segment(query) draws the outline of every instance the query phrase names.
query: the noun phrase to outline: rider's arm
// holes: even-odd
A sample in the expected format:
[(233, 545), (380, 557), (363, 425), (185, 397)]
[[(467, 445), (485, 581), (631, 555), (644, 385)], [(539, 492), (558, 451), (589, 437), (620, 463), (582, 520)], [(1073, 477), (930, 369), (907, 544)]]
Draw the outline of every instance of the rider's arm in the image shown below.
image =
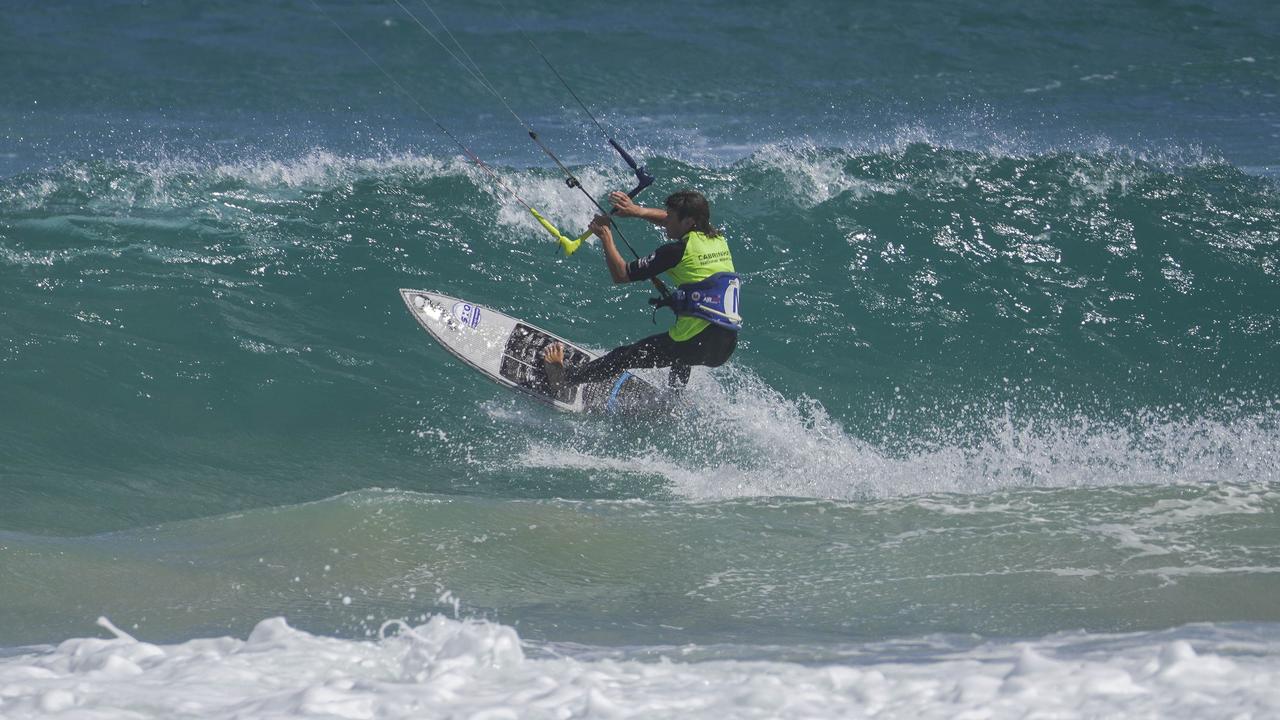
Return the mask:
[(624, 192), (614, 190), (609, 197), (615, 210), (615, 214), (621, 217), (634, 217), (646, 220), (656, 225), (661, 225), (665, 223), (667, 216), (667, 211), (663, 209), (645, 207), (638, 204)]
[(675, 267), (681, 261), (685, 247), (685, 242), (679, 241), (665, 244), (659, 247), (651, 254), (628, 263), (626, 267), (627, 276), (630, 281), (637, 281), (651, 279)]
[(615, 246), (611, 232), (607, 226), (600, 235), (607, 265), (614, 283), (625, 283), (631, 280), (627, 275), (627, 265)]
[(609, 217), (601, 215), (594, 219), (590, 226), (591, 231), (600, 238), (607, 267), (614, 283), (622, 283), (631, 281), (627, 274), (627, 265), (615, 245), (609, 225)]
[(668, 243), (659, 247), (651, 254), (628, 263), (623, 258), (617, 249), (611, 231), (608, 216), (597, 216), (591, 224), (590, 228), (600, 239), (607, 267), (614, 283), (624, 283), (651, 279), (675, 267), (682, 259), (686, 243), (682, 241)]

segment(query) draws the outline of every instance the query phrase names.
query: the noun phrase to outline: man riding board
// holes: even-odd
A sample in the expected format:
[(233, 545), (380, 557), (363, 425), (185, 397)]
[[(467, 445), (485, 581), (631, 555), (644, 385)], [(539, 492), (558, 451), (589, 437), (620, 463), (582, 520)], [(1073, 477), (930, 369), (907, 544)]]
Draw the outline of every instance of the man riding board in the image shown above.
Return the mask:
[(668, 242), (648, 256), (627, 263), (618, 252), (613, 239), (608, 215), (596, 216), (589, 229), (600, 238), (609, 271), (614, 283), (644, 281), (666, 272), (678, 289), (659, 304), (672, 307), (678, 317), (670, 330), (615, 349), (604, 356), (578, 367), (565, 367), (563, 345), (554, 342), (543, 351), (543, 367), (552, 388), (608, 379), (629, 368), (670, 367), (669, 385), (682, 388), (688, 381), (692, 365), (721, 366), (734, 352), (742, 319), (738, 312), (740, 285), (728, 244), (719, 231), (710, 224), (710, 207), (704, 195), (692, 190), (681, 190), (666, 198), (665, 209), (649, 208), (637, 204), (623, 192), (609, 194), (617, 216), (642, 218), (664, 228)]

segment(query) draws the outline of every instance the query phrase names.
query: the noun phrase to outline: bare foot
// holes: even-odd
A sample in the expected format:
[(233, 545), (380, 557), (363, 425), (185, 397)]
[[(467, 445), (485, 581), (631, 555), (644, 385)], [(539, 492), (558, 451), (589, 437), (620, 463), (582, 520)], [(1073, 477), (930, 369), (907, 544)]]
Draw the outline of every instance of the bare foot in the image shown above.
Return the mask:
[(550, 364), (563, 366), (564, 358), (564, 346), (560, 343), (552, 343), (545, 348), (542, 355), (543, 364)]

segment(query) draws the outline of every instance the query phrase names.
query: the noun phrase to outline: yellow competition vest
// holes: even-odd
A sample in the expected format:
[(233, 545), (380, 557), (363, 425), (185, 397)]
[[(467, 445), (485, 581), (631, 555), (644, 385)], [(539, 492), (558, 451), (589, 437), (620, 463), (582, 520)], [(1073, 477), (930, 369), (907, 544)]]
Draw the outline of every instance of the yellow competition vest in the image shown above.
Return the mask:
[[(712, 237), (698, 231), (691, 231), (685, 237), (686, 244), (682, 259), (676, 266), (666, 272), (677, 287), (704, 280), (717, 272), (735, 272), (729, 246), (723, 236)], [(676, 322), (667, 334), (675, 341), (685, 341), (702, 332), (710, 323), (706, 320), (694, 316), (677, 316)]]

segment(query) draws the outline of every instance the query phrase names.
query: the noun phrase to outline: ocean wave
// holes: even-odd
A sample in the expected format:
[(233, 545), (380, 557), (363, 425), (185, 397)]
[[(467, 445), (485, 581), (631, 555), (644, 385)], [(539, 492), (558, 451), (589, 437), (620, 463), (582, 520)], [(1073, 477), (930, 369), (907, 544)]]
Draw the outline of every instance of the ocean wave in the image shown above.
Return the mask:
[[(390, 474), (416, 489), (511, 488), (538, 496), (539, 480), (506, 476), (512, 456), (540, 469), (610, 476), (599, 489), (556, 480), (541, 491), (568, 497), (671, 494), (690, 499), (789, 495), (833, 499), (1028, 488), (1245, 482), (1275, 478), (1275, 377), (1269, 365), (1280, 322), (1274, 287), (1278, 207), (1274, 184), (1212, 160), (1170, 164), (1115, 150), (1019, 154), (959, 149), (915, 140), (866, 153), (815, 145), (773, 145), (723, 167), (650, 156), (650, 167), (673, 186), (696, 185), (710, 196), (745, 278), (746, 331), (730, 369), (696, 375), (691, 391), (712, 433), (683, 433), (677, 424), (623, 430), (617, 448), (589, 422), (560, 439), (490, 411), (518, 402), (456, 364), (403, 315), (396, 287), (434, 288), (521, 317), (592, 347), (608, 348), (660, 330), (639, 291), (606, 283), (596, 248), (564, 259), (526, 211), (489, 185), (481, 170), (453, 156), (398, 154), (358, 157), (317, 150), (286, 160), (77, 162), (0, 181), (0, 266), (6, 302), (0, 357), (11, 376), (27, 378), (3, 422), (20, 458), (61, 457), (70, 484), (111, 458), (111, 481), (132, 487), (141, 471), (159, 487), (202, 500), (187, 515), (211, 514), (242, 497), (260, 497), (242, 472), (226, 470), (224, 442), (245, 464), (329, 478), (322, 492), (353, 489)], [(546, 168), (497, 167), (510, 186), (566, 230), (586, 225), (594, 209)], [(162, 480), (175, 465), (222, 469), (230, 485), (209, 496)], [(603, 189), (629, 180), (612, 162), (578, 168), (583, 182)], [(642, 254), (663, 240), (658, 231), (635, 223), (625, 231)], [(42, 517), (58, 527), (72, 518), (50, 501)], [(19, 468), (42, 499), (39, 464)], [(434, 431), (487, 442), (433, 443)], [(61, 443), (63, 427), (82, 428), (83, 443)], [(160, 459), (139, 471), (132, 451)]]

